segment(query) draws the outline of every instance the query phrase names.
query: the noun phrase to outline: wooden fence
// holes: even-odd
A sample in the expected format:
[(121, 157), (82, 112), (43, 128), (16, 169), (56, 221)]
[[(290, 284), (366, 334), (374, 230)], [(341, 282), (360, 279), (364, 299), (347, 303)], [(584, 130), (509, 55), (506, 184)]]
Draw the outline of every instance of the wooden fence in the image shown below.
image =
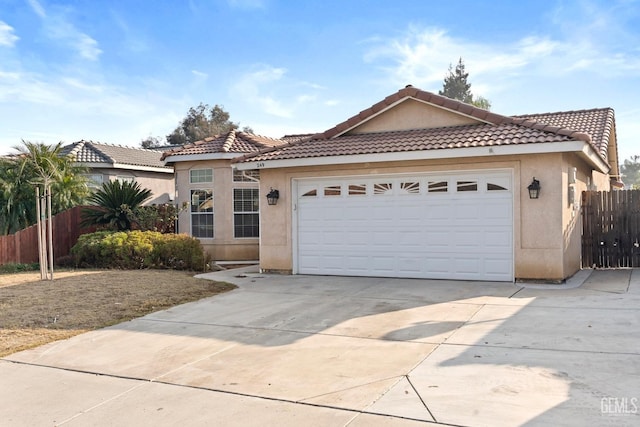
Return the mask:
[[(0, 265), (11, 263), (35, 263), (39, 262), (38, 255), (38, 244), (37, 227), (34, 225), (11, 235), (0, 236)], [(78, 206), (58, 214), (53, 217), (53, 226), (52, 230), (53, 238), (53, 247), (54, 257), (56, 260), (63, 256), (69, 255), (71, 247), (76, 243), (80, 235), (94, 231), (95, 227), (87, 228), (82, 228), (80, 225), (81, 219), (80, 215), (82, 207)]]
[(582, 220), (583, 225), (582, 242), (582, 267), (618, 268), (623, 267), (640, 267), (640, 190), (625, 190), (623, 191), (599, 192), (582, 192)]

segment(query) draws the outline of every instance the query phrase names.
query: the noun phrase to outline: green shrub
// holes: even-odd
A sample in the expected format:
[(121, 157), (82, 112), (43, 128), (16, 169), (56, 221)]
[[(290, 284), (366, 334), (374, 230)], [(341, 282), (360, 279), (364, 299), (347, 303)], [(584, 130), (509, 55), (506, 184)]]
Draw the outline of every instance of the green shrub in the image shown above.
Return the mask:
[(28, 264), (20, 263), (8, 263), (0, 266), (0, 274), (8, 274), (29, 271), (35, 271), (39, 270), (39, 263), (32, 263)]
[(151, 231), (130, 231), (114, 232), (103, 231), (80, 236), (77, 243), (71, 250), (78, 266), (87, 267), (134, 269), (153, 268), (160, 268), (203, 271), (209, 259), (198, 240), (186, 235), (164, 234)]

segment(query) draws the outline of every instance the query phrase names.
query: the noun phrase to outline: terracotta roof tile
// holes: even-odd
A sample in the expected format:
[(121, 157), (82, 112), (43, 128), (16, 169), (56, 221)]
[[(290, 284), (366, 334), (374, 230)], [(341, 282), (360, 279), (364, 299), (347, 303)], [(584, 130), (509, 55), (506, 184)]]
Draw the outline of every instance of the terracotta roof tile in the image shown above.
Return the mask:
[(614, 132), (615, 114), (613, 108), (600, 108), (594, 109), (538, 114), (534, 114), (515, 116), (514, 118), (548, 125), (550, 127), (557, 127), (574, 131), (573, 137), (583, 140), (587, 137), (603, 158), (607, 159), (608, 144), (611, 133)]
[[(468, 104), (408, 86), (341, 123), (326, 131), (306, 139), (288, 140), (284, 145), (264, 148), (258, 152), (245, 155), (233, 161), (260, 161), (332, 156), (415, 151), (450, 148), (524, 144), (578, 140), (590, 143), (597, 149), (603, 159), (607, 158), (608, 137), (614, 122), (612, 109), (589, 110), (509, 117), (484, 110)], [(344, 133), (382, 110), (407, 97), (412, 97), (479, 119), (483, 124), (389, 132), (380, 132), (350, 135)]]
[(264, 150), (259, 154), (252, 154), (236, 160), (266, 161), (314, 157), (402, 152), (472, 147), (568, 141), (573, 140), (568, 136), (559, 136), (555, 134), (510, 123), (498, 125), (485, 124), (426, 129), (346, 135), (331, 139), (318, 139), (305, 141), (297, 144), (289, 144)]
[(233, 130), (226, 134), (218, 135), (214, 137), (208, 137), (203, 140), (188, 144), (175, 149), (164, 152), (161, 158), (163, 160), (170, 156), (195, 155), (201, 154), (224, 153), (238, 153), (239, 155), (245, 153), (257, 153), (261, 149), (280, 145), (286, 142), (280, 139), (275, 139)]

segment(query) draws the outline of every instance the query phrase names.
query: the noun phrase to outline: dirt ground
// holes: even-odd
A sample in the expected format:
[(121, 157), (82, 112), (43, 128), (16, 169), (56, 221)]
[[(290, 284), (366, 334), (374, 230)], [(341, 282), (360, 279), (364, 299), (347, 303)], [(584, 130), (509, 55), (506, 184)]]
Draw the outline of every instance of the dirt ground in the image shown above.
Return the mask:
[(192, 273), (168, 270), (78, 270), (54, 272), (54, 281), (40, 281), (40, 271), (0, 275), (0, 357), (19, 351), (125, 321), (176, 305), (215, 295), (234, 289), (235, 285), (194, 278)]

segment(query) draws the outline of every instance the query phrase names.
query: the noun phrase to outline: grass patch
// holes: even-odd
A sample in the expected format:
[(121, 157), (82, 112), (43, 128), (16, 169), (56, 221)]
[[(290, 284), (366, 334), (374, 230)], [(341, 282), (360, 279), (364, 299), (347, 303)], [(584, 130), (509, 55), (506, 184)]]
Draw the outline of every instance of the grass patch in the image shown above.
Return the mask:
[(233, 284), (193, 278), (193, 273), (170, 270), (78, 270), (54, 273), (55, 281), (41, 281), (39, 273), (22, 273), (0, 275), (0, 357), (19, 351), (122, 322), (177, 305), (226, 292), (235, 288)]

